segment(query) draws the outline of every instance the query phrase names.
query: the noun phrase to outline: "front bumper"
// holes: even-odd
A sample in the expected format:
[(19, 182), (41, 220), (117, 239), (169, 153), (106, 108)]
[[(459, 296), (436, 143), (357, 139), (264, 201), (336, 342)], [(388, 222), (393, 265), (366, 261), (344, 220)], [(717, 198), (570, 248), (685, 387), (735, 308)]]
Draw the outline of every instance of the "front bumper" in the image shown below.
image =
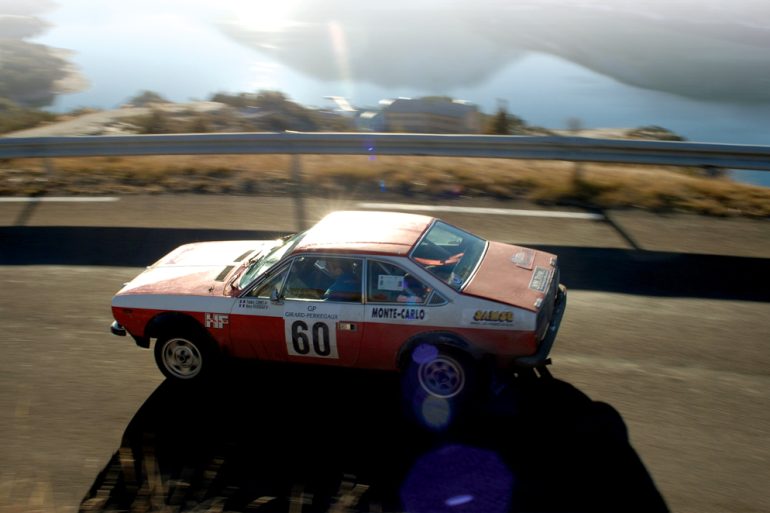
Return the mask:
[(110, 329), (111, 333), (118, 336), (126, 336), (127, 332), (125, 328), (116, 321), (115, 321), (111, 324)]
[(546, 336), (542, 340), (536, 353), (532, 355), (521, 357), (515, 359), (515, 364), (524, 367), (537, 367), (551, 363), (548, 357), (555, 340), (566, 308), (567, 298), (567, 288), (560, 284), (558, 288), (557, 295), (554, 304), (554, 308), (551, 320), (546, 332)]
[[(118, 336), (125, 336), (128, 334), (126, 329), (120, 324), (116, 321), (111, 324), (110, 329), (111, 333)], [(137, 346), (144, 348), (149, 348), (150, 344), (149, 338), (145, 337), (140, 337), (131, 335), (135, 342)]]

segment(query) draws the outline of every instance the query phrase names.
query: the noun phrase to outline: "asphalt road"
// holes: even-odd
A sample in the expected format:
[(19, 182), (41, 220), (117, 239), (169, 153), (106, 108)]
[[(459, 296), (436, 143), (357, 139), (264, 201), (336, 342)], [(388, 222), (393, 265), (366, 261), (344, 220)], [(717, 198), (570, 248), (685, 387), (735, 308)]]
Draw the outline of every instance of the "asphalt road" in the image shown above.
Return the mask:
[[(581, 497), (586, 510), (645, 510), (659, 493), (672, 512), (760, 512), (770, 510), (770, 231), (766, 222), (610, 211), (606, 221), (453, 214), (441, 216), (488, 237), (557, 251), (571, 295), (550, 368), (558, 387), (505, 383), (499, 396), (455, 439), (420, 438), (393, 422), (399, 406), (388, 405), (388, 377), (321, 375), (324, 385), (311, 388), (305, 374), (258, 372), (252, 379), (249, 366), (215, 390), (200, 391), (194, 400), (164, 383), (150, 353), (108, 333), (111, 295), (140, 269), (167, 249), (189, 239), (267, 236), (295, 230), (294, 205), (283, 198), (123, 197), (119, 202), (63, 205), (62, 203), (0, 204), (0, 510), (75, 512), (83, 504), (97, 510), (119, 504), (98, 495), (119, 490), (145, 502), (129, 502), (137, 510), (190, 485), (189, 459), (199, 460), (197, 488), (211, 491), (198, 502), (216, 510), (219, 494), (244, 501), (277, 494), (253, 487), (271, 476), (270, 471), (259, 472), (261, 457), (276, 474), (315, 486), (315, 501), (324, 496), (316, 477), (328, 469), (308, 469), (301, 479), (290, 473), (314, 462), (345, 455), (333, 470), (342, 477), (323, 486), (350, 499), (386, 474), (406, 476), (400, 492), (405, 499), (423, 460), (414, 455), (425, 448), (449, 443), (439, 454), (451, 459), (484, 462), (484, 449), (508, 438), (501, 453), (508, 468), (527, 476), (557, 476), (549, 494), (536, 486), (527, 487), (521, 505), (541, 504), (541, 511), (567, 510), (569, 504), (553, 497)], [(329, 209), (356, 206), (339, 200), (307, 201), (306, 213), (310, 223)], [(328, 436), (337, 451), (324, 452), (317, 443), (296, 441), (309, 432)], [(145, 487), (131, 491), (127, 477), (133, 469), (145, 476)], [(388, 508), (387, 489), (368, 503), (369, 509)], [(181, 476), (172, 483), (157, 477), (158, 470), (176, 469)], [(308, 495), (296, 486), (285, 492), (289, 499)], [(446, 460), (426, 460), (430, 468), (447, 468)], [(461, 505), (471, 494), (456, 494), (451, 503)], [(385, 461), (377, 474), (366, 461)], [(346, 382), (369, 384), (347, 392)], [(195, 493), (182, 493), (190, 510)], [(494, 204), (495, 207), (536, 208), (529, 205)], [(459, 446), (472, 453), (450, 458)], [(326, 405), (340, 422), (328, 421)], [(218, 476), (217, 486), (199, 476)], [(155, 447), (160, 454), (142, 452), (142, 447)]]

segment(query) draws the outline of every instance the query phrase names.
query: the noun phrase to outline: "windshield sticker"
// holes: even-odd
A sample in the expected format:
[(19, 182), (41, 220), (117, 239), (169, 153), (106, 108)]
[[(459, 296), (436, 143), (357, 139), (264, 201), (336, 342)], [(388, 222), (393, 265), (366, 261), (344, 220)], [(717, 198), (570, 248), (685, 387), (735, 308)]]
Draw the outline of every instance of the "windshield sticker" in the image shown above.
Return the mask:
[(529, 288), (536, 291), (543, 292), (545, 291), (550, 278), (550, 270), (541, 267), (537, 267), (533, 273)]
[(426, 317), (426, 310), (419, 308), (407, 308), (385, 307), (376, 307), (371, 309), (371, 319), (386, 319), (409, 320), (424, 320)]
[(266, 300), (247, 298), (240, 298), (238, 304), (238, 308), (243, 309), (268, 309), (268, 301)]
[(527, 249), (522, 249), (515, 254), (511, 259), (513, 263), (519, 267), (529, 270), (532, 270), (535, 255), (533, 250)]
[(396, 291), (400, 291), (404, 290), (404, 276), (382, 275), (378, 275), (378, 283), (377, 287), (379, 290)]

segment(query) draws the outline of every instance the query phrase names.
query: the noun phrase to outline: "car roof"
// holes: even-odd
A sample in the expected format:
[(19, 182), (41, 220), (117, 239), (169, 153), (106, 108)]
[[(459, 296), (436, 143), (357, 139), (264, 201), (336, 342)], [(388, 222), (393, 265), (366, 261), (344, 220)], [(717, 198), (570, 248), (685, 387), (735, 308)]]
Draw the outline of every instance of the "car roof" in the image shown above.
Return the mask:
[(293, 254), (305, 252), (331, 252), (391, 255), (402, 256), (408, 253), (435, 219), (429, 216), (405, 213), (370, 211), (338, 211), (329, 214), (310, 229), (294, 249)]

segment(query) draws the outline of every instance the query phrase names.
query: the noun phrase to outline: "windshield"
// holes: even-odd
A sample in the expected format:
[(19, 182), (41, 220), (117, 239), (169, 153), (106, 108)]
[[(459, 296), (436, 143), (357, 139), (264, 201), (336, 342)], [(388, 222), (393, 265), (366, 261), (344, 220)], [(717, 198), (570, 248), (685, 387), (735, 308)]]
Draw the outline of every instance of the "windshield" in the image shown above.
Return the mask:
[(476, 236), (441, 221), (436, 221), (412, 252), (411, 257), (414, 261), (449, 285), (456, 290), (460, 290), (465, 284), (477, 266), (486, 248), (486, 241)]
[(239, 280), (237, 285), (238, 289), (242, 289), (247, 285), (260, 276), (266, 271), (283, 258), (283, 256), (292, 250), (305, 234), (305, 232), (301, 232), (275, 241), (276, 245), (262, 252), (252, 259), (248, 267)]

